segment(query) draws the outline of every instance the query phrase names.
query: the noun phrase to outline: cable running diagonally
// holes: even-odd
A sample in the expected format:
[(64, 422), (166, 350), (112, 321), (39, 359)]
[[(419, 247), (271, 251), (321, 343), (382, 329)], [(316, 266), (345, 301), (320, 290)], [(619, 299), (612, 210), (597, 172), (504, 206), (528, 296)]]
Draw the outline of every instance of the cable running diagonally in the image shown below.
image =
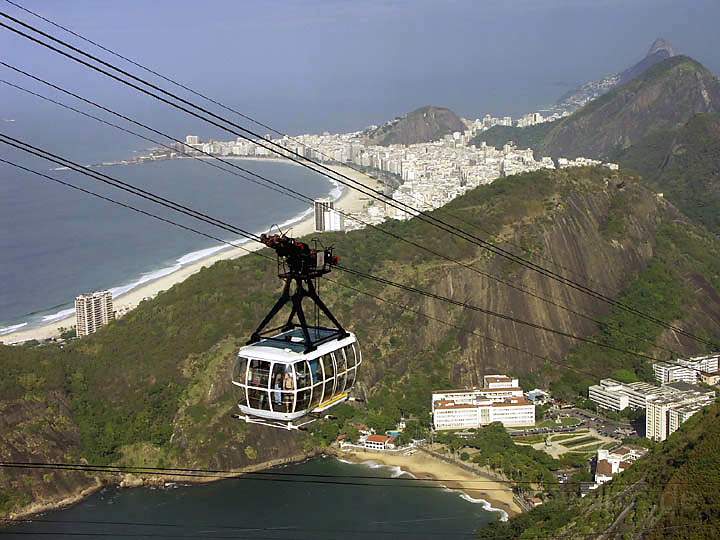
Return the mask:
[[(215, 114), (185, 100), (133, 75), (15, 18), (4, 13), (0, 14), (25, 27), (91, 59), (158, 91), (241, 130), (240, 133), (200, 115), (102, 69), (4, 23), (0, 25), (26, 38), (60, 54), (167, 104), (186, 112), (220, 128), (235, 134), (288, 159), (349, 186), (341, 177), (355, 185), (350, 186), (374, 198), (379, 196), (388, 199), (382, 192), (369, 188), (353, 179), (274, 143), (261, 138), (259, 134), (224, 119)], [(531, 262), (489, 242), (453, 227), (434, 217), (403, 204), (405, 211), (422, 217), (437, 227), (537, 272), (577, 290), (637, 315), (658, 325), (705, 344), (715, 346), (714, 343), (617, 301)], [(397, 207), (396, 203), (385, 200), (386, 204)], [(312, 167), (310, 163), (319, 168)], [(373, 195), (364, 190), (369, 190)]]

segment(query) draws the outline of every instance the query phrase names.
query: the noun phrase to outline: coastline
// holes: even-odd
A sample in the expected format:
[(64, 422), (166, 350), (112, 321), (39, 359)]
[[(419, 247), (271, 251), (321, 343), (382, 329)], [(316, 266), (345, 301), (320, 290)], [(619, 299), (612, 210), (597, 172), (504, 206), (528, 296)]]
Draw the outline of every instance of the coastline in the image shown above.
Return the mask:
[[(135, 308), (142, 300), (151, 298), (198, 272), (204, 267), (208, 267), (221, 260), (235, 259), (262, 248), (262, 244), (247, 240), (241, 248), (217, 246), (205, 249), (211, 253), (207, 256), (196, 259), (184, 265), (180, 262), (187, 254), (177, 259), (177, 270), (152, 278), (140, 283), (135, 287), (118, 295), (113, 301), (116, 311), (125, 314)], [(15, 331), (0, 335), (0, 342), (8, 345), (33, 340), (43, 340), (59, 336), (60, 328), (68, 328), (74, 325), (74, 314), (67, 315), (35, 326), (19, 328)], [(344, 188), (336, 201), (336, 207), (346, 213), (360, 212), (365, 206), (367, 197), (352, 189)], [(314, 218), (311, 207), (306, 212), (297, 216), (297, 221), (290, 221), (285, 224), (295, 236), (305, 236), (314, 232)], [(368, 184), (369, 178), (351, 168), (341, 165), (328, 166), (335, 171)], [(378, 188), (379, 182), (375, 180), (374, 188)], [(292, 164), (293, 162), (279, 159), (277, 160)], [(336, 191), (339, 187), (334, 187), (332, 191)]]
[(514, 500), (512, 491), (507, 484), (500, 483), (496, 479), (478, 474), (473, 474), (457, 466), (441, 461), (422, 451), (409, 455), (401, 453), (378, 452), (358, 450), (344, 450), (333, 452), (335, 458), (349, 461), (353, 463), (362, 464), (372, 467), (383, 466), (390, 468), (395, 468), (416, 478), (429, 480), (448, 479), (453, 480), (442, 484), (449, 490), (459, 492), (461, 497), (469, 502), (482, 504), (486, 510), (499, 513), (502, 521), (520, 514), (522, 510)]
[(119, 489), (128, 489), (142, 487), (164, 487), (169, 484), (200, 485), (240, 477), (246, 474), (270, 469), (279, 466), (302, 462), (322, 454), (318, 449), (284, 458), (278, 458), (235, 470), (222, 476), (193, 478), (185, 476), (179, 477), (170, 475), (162, 476), (143, 476), (137, 473), (115, 474), (109, 479), (102, 479), (96, 475), (93, 479), (95, 483), (91, 486), (85, 487), (70, 495), (59, 499), (37, 502), (33, 502), (28, 506), (9, 513), (6, 518), (0, 515), (0, 528), (9, 522), (27, 520), (51, 512), (68, 508), (78, 504), (91, 495), (107, 487), (115, 487)]

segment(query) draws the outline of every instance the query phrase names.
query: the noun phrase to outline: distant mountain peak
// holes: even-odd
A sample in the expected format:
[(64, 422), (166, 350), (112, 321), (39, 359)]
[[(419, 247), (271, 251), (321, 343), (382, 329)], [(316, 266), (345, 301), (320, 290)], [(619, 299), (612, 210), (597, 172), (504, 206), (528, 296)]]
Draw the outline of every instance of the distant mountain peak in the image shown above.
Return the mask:
[(668, 57), (674, 56), (677, 54), (672, 46), (669, 41), (663, 38), (657, 38), (652, 44), (646, 56), (651, 56), (660, 51), (665, 51)]
[(448, 108), (427, 105), (388, 122), (381, 126), (365, 133), (368, 144), (388, 145), (393, 144), (412, 144), (435, 141), (440, 139), (445, 135), (458, 131), (465, 131), (465, 126), (461, 119), (452, 111)]
[(677, 54), (668, 40), (658, 37), (651, 45), (646, 55), (638, 62), (619, 73), (607, 76), (603, 79), (586, 83), (563, 95), (554, 106), (554, 110), (573, 112), (614, 88), (625, 84), (638, 77), (653, 66), (658, 63)]

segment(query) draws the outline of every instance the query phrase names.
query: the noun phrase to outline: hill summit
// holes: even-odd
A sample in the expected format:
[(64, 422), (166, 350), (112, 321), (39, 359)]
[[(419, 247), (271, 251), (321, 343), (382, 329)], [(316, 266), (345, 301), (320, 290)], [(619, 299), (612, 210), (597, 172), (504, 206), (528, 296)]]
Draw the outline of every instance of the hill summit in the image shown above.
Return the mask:
[(561, 112), (566, 111), (573, 112), (595, 99), (615, 88), (633, 80), (658, 63), (677, 54), (670, 43), (663, 38), (657, 38), (651, 45), (646, 55), (638, 62), (619, 73), (609, 75), (602, 79), (587, 82), (563, 95), (555, 104), (554, 109)]
[[(627, 84), (617, 87), (566, 118), (552, 125), (539, 149), (543, 154), (572, 157), (580, 156), (608, 158), (637, 142), (654, 131), (681, 127), (695, 114), (720, 112), (720, 81), (700, 63), (686, 56), (680, 55), (664, 59)], [(655, 54), (659, 54), (667, 49), (659, 49)]]
[(437, 140), (448, 134), (467, 129), (462, 121), (454, 112), (447, 108), (431, 106), (425, 106), (408, 113), (366, 133), (366, 141), (370, 144), (382, 145), (401, 144), (412, 144), (430, 142)]
[(662, 38), (658, 38), (652, 44), (648, 52), (644, 58), (634, 65), (621, 72), (618, 77), (617, 86), (625, 84), (638, 77), (653, 66), (662, 61), (668, 58), (675, 56), (676, 54), (671, 44), (666, 40)]

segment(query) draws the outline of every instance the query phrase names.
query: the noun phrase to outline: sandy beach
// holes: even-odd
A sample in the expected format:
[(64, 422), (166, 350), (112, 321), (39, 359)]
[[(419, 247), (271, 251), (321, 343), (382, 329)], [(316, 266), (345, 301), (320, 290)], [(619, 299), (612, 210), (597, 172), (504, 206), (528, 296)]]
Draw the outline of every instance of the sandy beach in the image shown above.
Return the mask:
[[(199, 271), (204, 267), (208, 267), (218, 261), (237, 258), (264, 247), (256, 242), (248, 242), (241, 248), (228, 248), (202, 259), (190, 263), (173, 273), (145, 283), (113, 299), (115, 309), (120, 313), (124, 313), (135, 308), (143, 299), (152, 298)], [(74, 314), (65, 318), (0, 336), (0, 343), (10, 344), (33, 340), (42, 340), (58, 336), (61, 328), (69, 328), (75, 324)], [(344, 188), (342, 194), (336, 203), (336, 207), (347, 214), (361, 211), (367, 204), (369, 197), (349, 188)], [(298, 237), (310, 234), (314, 231), (314, 217), (311, 213), (303, 219), (289, 226), (291, 235)], [(379, 188), (379, 182), (346, 166), (331, 166), (333, 170), (375, 188)]]
[(472, 473), (460, 467), (447, 463), (421, 451), (417, 451), (411, 455), (401, 453), (379, 452), (356, 450), (338, 452), (338, 457), (359, 463), (370, 461), (376, 463), (392, 467), (398, 467), (419, 479), (440, 480), (452, 480), (441, 483), (447, 488), (460, 491), (475, 501), (485, 501), (494, 509), (503, 511), (511, 517), (520, 514), (522, 510), (513, 499), (511, 487), (490, 477)]

